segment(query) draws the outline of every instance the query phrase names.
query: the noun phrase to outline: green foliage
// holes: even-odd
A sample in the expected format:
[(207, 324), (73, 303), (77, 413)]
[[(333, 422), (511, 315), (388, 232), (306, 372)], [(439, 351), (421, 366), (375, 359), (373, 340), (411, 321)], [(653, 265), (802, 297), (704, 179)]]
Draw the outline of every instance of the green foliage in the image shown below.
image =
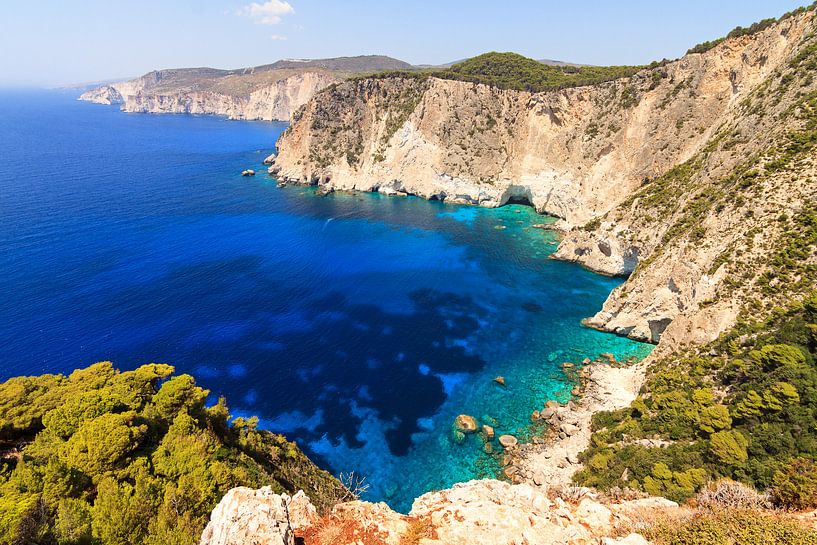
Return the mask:
[(774, 474), (772, 493), (779, 503), (798, 509), (814, 509), (817, 505), (817, 463), (807, 458), (795, 458)]
[(660, 545), (764, 545), (777, 544), (800, 545), (817, 545), (817, 532), (800, 523), (795, 519), (764, 511), (746, 510), (720, 510), (716, 512), (699, 512), (692, 519), (664, 521), (654, 525), (645, 532), (646, 537)]
[(745, 436), (738, 431), (722, 431), (712, 434), (710, 441), (710, 450), (719, 462), (728, 465), (738, 465), (746, 462), (748, 458), (747, 448), (748, 446), (748, 441)]
[[(660, 67), (664, 62), (646, 66), (551, 66), (515, 53), (507, 52), (489, 52), (458, 63), (447, 69), (438, 69), (418, 71), (398, 71), (384, 72), (367, 76), (380, 79), (389, 78), (426, 79), (430, 77), (484, 84), (497, 88), (536, 92), (562, 88), (596, 84), (631, 76), (642, 69)], [(635, 97), (628, 95), (622, 98), (623, 102), (634, 105)]]
[[(817, 483), (817, 472), (813, 463), (817, 456), (817, 345), (813, 334), (817, 320), (817, 294), (813, 294), (787, 308), (778, 310), (766, 321), (751, 325), (741, 324), (710, 346), (701, 349), (703, 355), (691, 354), (667, 357), (653, 366), (640, 396), (628, 409), (594, 415), (592, 445), (581, 457), (590, 466), (576, 475), (578, 484), (603, 488), (627, 486), (679, 500), (690, 498), (705, 480), (726, 477), (764, 489), (772, 488), (781, 504), (792, 506), (805, 505), (817, 488), (809, 489), (807, 483)], [(653, 440), (660, 440), (660, 446), (647, 446)]]
[[(39, 543), (74, 545), (179, 545), (196, 543), (212, 509), (224, 493), (234, 486), (271, 486), (276, 493), (304, 489), (323, 509), (338, 499), (348, 498), (348, 491), (335, 479), (315, 466), (285, 437), (257, 429), (258, 419), (236, 418), (231, 425), (229, 411), (223, 398), (211, 407), (204, 407), (208, 394), (188, 375), (172, 377), (173, 367), (153, 363), (128, 372), (117, 372), (110, 362), (103, 362), (65, 376), (17, 377), (0, 385), (0, 489), (0, 545)], [(9, 455), (3, 449), (23, 443), (22, 452)]]
[(698, 44), (687, 51), (688, 54), (703, 53), (712, 49), (727, 39), (753, 35), (765, 30), (778, 22), (802, 13), (810, 9), (814, 9), (814, 5), (807, 7), (801, 7), (785, 14), (779, 18), (768, 18), (754, 23), (748, 27), (737, 26), (724, 37)]

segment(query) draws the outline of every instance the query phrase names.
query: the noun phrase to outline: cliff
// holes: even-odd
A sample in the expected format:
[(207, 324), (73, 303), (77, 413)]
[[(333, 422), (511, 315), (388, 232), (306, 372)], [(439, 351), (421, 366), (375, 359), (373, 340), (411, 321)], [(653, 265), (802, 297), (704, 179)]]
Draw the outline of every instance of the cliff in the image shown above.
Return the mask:
[[(555, 257), (578, 262), (605, 274), (631, 275), (627, 282), (610, 296), (602, 311), (587, 321), (589, 325), (671, 348), (709, 341), (730, 326), (770, 269), (786, 232), (796, 228), (798, 215), (814, 201), (813, 162), (810, 157), (814, 82), (814, 10), (802, 10), (771, 25), (721, 41), (713, 47), (638, 72), (629, 77), (593, 85), (532, 93), (436, 77), (378, 77), (348, 81), (321, 92), (295, 114), (291, 128), (282, 136), (271, 173), (283, 179), (335, 189), (407, 193), (432, 199), (494, 207), (510, 202), (528, 202), (539, 211), (561, 217), (566, 234)], [(798, 158), (772, 171), (781, 143), (794, 141)], [(782, 294), (796, 283), (796, 274), (783, 279), (778, 273), (772, 290)], [(775, 293), (764, 294), (761, 306), (774, 304)]]
[(644, 537), (631, 531), (639, 519), (648, 513), (656, 517), (666, 512), (679, 512), (678, 504), (659, 498), (648, 498), (617, 502), (600, 500), (587, 489), (571, 491), (576, 501), (569, 503), (543, 489), (526, 485), (514, 485), (492, 480), (481, 480), (458, 484), (448, 490), (428, 493), (417, 499), (408, 515), (398, 514), (385, 505), (358, 501), (339, 504), (326, 516), (320, 517), (302, 492), (293, 496), (271, 494), (269, 489), (253, 490), (242, 488), (232, 490), (215, 509), (199, 545), (245, 545), (251, 543), (264, 543), (272, 545), (292, 545), (299, 542), (308, 545), (348, 545), (360, 543), (368, 545), (398, 545), (410, 543), (457, 545), (491, 545), (529, 543), (560, 545), (595, 543), (630, 545), (646, 545)]
[(381, 56), (363, 56), (313, 60), (283, 60), (269, 65), (237, 70), (222, 70), (206, 68), (172, 69), (151, 72), (137, 79), (100, 86), (81, 95), (80, 100), (103, 104), (121, 104), (122, 111), (140, 113), (177, 113), (222, 115), (232, 119), (261, 120), (289, 120), (293, 112), (303, 105), (320, 90), (355, 74), (409, 68), (408, 63)]

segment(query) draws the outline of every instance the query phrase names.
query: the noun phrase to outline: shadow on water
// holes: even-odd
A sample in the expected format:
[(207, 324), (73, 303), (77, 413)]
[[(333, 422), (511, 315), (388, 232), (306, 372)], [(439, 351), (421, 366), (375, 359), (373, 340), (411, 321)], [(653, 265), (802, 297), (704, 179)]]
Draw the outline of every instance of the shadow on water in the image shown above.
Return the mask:
[[(304, 421), (289, 434), (303, 445), (325, 436), (334, 446), (343, 441), (352, 448), (365, 446), (358, 438), (362, 421), (356, 408), (371, 409), (387, 426), (386, 438), (391, 453), (400, 457), (409, 451), (412, 434), (420, 430), (417, 420), (434, 415), (447, 397), (438, 374), (473, 373), (484, 368), (485, 362), (467, 349), (467, 338), (476, 333), (487, 311), (468, 297), (430, 289), (411, 291), (412, 313), (389, 313), (374, 305), (350, 303), (344, 295), (333, 291), (311, 300), (280, 286), (262, 268), (262, 260), (252, 256), (181, 267), (145, 285), (131, 287), (109, 298), (110, 311), (126, 302), (132, 313), (135, 301), (161, 301), (161, 305), (143, 307), (137, 319), (143, 323), (169, 323), (159, 315), (174, 307), (180, 312), (166, 329), (134, 351), (146, 355), (160, 345), (180, 370), (203, 376), (201, 383), (236, 404), (243, 399), (251, 412), (267, 420), (284, 413), (321, 414), (320, 422)], [(201, 323), (201, 317), (222, 315), (228, 308), (231, 322), (244, 325), (203, 334), (187, 324)]]

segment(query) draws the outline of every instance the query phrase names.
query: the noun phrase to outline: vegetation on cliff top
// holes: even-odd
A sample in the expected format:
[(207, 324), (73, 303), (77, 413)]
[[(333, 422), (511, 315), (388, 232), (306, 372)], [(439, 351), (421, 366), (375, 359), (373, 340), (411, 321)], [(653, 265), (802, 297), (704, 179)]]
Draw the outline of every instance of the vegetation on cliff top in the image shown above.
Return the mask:
[(0, 385), (0, 544), (192, 545), (197, 542), (211, 512), (224, 493), (236, 486), (271, 486), (276, 493), (304, 490), (319, 507), (348, 497), (346, 489), (330, 475), (314, 466), (295, 445), (279, 435), (256, 429), (257, 419), (237, 418), (231, 421), (224, 399), (209, 408), (205, 404), (209, 392), (197, 386), (190, 375), (172, 376), (174, 368), (164, 364), (150, 364), (128, 372), (119, 372), (107, 361), (69, 374), (14, 378)]
[(654, 63), (649, 66), (600, 66), (548, 65), (512, 52), (490, 52), (465, 60), (446, 69), (436, 69), (413, 71), (388, 71), (368, 76), (381, 79), (386, 78), (402, 78), (425, 79), (430, 77), (484, 84), (498, 88), (534, 92), (540, 92), (555, 89), (595, 84), (630, 76), (645, 68), (656, 67), (663, 63)]
[(728, 334), (698, 353), (669, 357), (654, 364), (639, 397), (630, 407), (614, 412), (603, 412), (594, 416), (591, 446), (582, 456), (587, 467), (576, 475), (577, 483), (606, 489), (616, 486), (625, 486), (684, 501), (710, 480), (726, 477), (750, 484), (761, 490), (771, 490), (779, 504), (802, 509), (817, 507), (817, 297), (816, 293), (801, 302), (776, 311), (768, 320), (755, 323), (741, 322)]
[(814, 9), (817, 4), (816, 2), (808, 7), (803, 6), (786, 13), (778, 18), (768, 18), (754, 23), (748, 27), (739, 26), (735, 28), (723, 37), (698, 44), (687, 51), (687, 54), (703, 53), (712, 49), (724, 41), (728, 39), (744, 36), (750, 36), (759, 33), (777, 23), (785, 20), (793, 16), (798, 15), (810, 9)]

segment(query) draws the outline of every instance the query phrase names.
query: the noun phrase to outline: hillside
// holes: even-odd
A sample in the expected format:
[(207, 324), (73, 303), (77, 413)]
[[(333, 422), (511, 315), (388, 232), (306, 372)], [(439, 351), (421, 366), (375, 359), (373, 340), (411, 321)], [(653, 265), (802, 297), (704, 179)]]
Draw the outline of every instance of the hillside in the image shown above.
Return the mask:
[(69, 374), (14, 378), (0, 385), (0, 544), (62, 543), (143, 544), (167, 545), (197, 542), (212, 509), (227, 491), (236, 486), (270, 486), (276, 493), (307, 491), (321, 510), (349, 497), (346, 489), (328, 473), (317, 468), (304, 454), (284, 437), (256, 429), (257, 419), (230, 419), (224, 399), (210, 406), (205, 405), (209, 392), (197, 386), (190, 375), (173, 376), (173, 367), (153, 363), (128, 372), (119, 372), (107, 361)]
[(294, 110), (301, 106), (319, 90), (357, 74), (411, 68), (408, 63), (383, 56), (361, 56), (313, 60), (283, 60), (267, 65), (231, 70), (207, 68), (186, 68), (155, 71), (133, 80), (108, 84), (92, 89), (81, 95), (80, 100), (104, 104), (121, 104), (122, 111), (144, 113), (180, 113), (224, 115), (232, 119), (271, 120), (288, 120)]

